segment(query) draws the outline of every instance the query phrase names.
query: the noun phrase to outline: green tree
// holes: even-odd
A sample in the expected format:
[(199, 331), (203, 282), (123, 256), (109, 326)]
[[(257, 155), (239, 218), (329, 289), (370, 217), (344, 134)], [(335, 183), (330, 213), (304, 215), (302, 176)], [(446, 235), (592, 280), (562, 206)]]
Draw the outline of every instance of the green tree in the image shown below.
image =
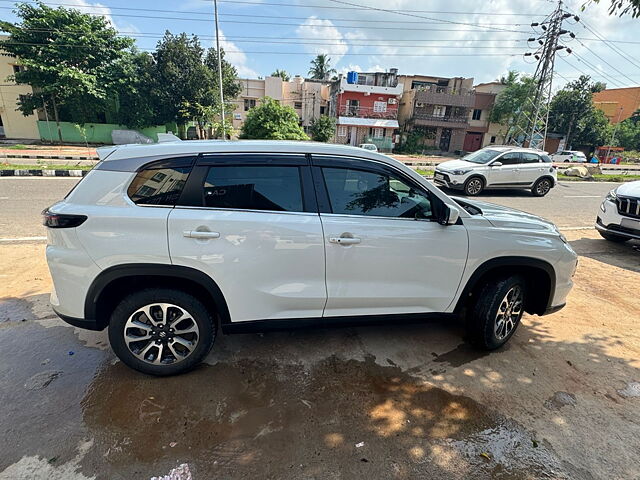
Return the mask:
[(595, 108), (592, 101), (592, 95), (605, 89), (606, 85), (601, 82), (591, 82), (590, 77), (586, 75), (582, 75), (576, 80), (568, 83), (559, 91), (555, 95), (550, 105), (548, 129), (551, 132), (564, 134), (567, 148), (571, 147), (574, 135), (579, 135), (587, 130), (585, 123), (597, 121), (593, 111)]
[(576, 145), (594, 147), (609, 144), (612, 136), (612, 127), (603, 112), (594, 107), (588, 110), (576, 125), (575, 131), (572, 135), (572, 143), (575, 147)]
[(527, 116), (532, 116), (532, 105), (527, 99), (534, 89), (534, 78), (527, 76), (522, 76), (517, 72), (513, 71), (509, 71), (506, 77), (501, 77), (500, 82), (507, 87), (497, 95), (495, 102), (489, 117), (491, 122), (503, 125), (501, 136), (507, 138), (511, 135), (515, 135), (521, 129), (526, 129)]
[(113, 117), (114, 123), (123, 124), (131, 128), (143, 128), (158, 124), (157, 103), (152, 93), (155, 87), (154, 61), (150, 53), (143, 52), (131, 52), (124, 74), (127, 81), (120, 83), (116, 91), (117, 95), (115, 110)]
[(109, 95), (128, 79), (122, 74), (128, 70), (127, 63), (130, 59), (129, 51), (134, 42), (131, 38), (117, 36), (118, 32), (103, 17), (88, 15), (74, 9), (48, 7), (42, 3), (32, 4), (23, 3), (16, 6), (15, 14), (21, 19), (16, 25), (5, 21), (0, 21), (0, 29), (10, 34), (9, 39), (0, 42), (0, 48), (11, 55), (20, 57), (21, 64), (26, 68), (13, 76), (16, 83), (30, 85), (35, 92), (19, 96), (18, 108), (25, 115), (32, 114), (34, 110), (44, 107), (53, 112), (58, 128), (58, 136), (62, 139), (59, 125), (61, 108), (71, 117), (66, 119), (79, 124), (94, 119), (96, 112), (105, 112), (114, 99)]
[(252, 139), (295, 140), (308, 140), (309, 138), (304, 132), (300, 125), (297, 113), (291, 106), (285, 106), (270, 97), (265, 97), (261, 104), (248, 111), (248, 113), (242, 128), (241, 138)]
[[(620, 16), (628, 14), (635, 18), (640, 16), (640, 0), (610, 0), (609, 14), (612, 15), (616, 14)], [(590, 0), (581, 6), (583, 11), (584, 11), (588, 4), (592, 2), (597, 3), (601, 0)]]
[(628, 150), (640, 150), (640, 110), (637, 110), (631, 117), (618, 124), (618, 128), (616, 130), (615, 137), (617, 146), (621, 146)]
[(285, 70), (277, 69), (270, 75), (273, 77), (280, 77), (285, 82), (289, 82), (291, 77), (290, 78), (290, 74)]
[(318, 54), (311, 62), (311, 67), (308, 73), (312, 79), (327, 80), (333, 75), (337, 73), (335, 69), (331, 67), (331, 59), (325, 54)]
[(310, 126), (310, 130), (313, 140), (321, 142), (326, 142), (330, 141), (333, 137), (335, 132), (336, 126), (336, 122), (335, 118), (323, 115), (318, 118), (313, 120)]

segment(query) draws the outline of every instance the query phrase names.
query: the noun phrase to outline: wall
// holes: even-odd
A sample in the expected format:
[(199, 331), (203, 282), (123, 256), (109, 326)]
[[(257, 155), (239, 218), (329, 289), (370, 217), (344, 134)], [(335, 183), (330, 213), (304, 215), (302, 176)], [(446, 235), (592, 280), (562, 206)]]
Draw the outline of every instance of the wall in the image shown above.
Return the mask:
[(242, 89), (239, 95), (232, 103), (236, 108), (231, 112), (233, 128), (238, 131), (239, 131), (246, 118), (247, 112), (244, 111), (244, 99), (251, 99), (256, 100), (256, 106), (259, 102), (259, 100), (265, 97), (265, 80), (259, 79), (239, 79), (242, 86)]
[[(362, 92), (346, 91), (345, 92), (337, 95), (337, 111), (340, 112), (340, 109), (345, 107), (349, 100), (359, 100), (359, 108), (364, 108), (366, 112), (370, 112), (373, 115), (374, 102), (381, 101), (387, 103), (387, 112), (388, 118), (397, 118), (398, 107), (400, 100), (397, 100), (395, 104), (388, 104), (388, 98), (397, 98), (397, 95), (374, 94), (366, 95)], [(357, 115), (364, 117), (370, 115)], [(339, 113), (338, 116), (342, 116)]]
[[(634, 112), (640, 108), (640, 87), (631, 87), (629, 88), (606, 89), (593, 95), (593, 101), (595, 106), (604, 112), (609, 119), (613, 124), (623, 121), (631, 116)], [(622, 106), (622, 112), (619, 111)]]
[[(63, 141), (71, 143), (82, 143), (103, 144), (112, 144), (111, 132), (117, 129), (130, 130), (128, 127), (114, 124), (96, 124), (88, 123), (83, 126), (85, 132), (86, 138), (78, 128), (73, 123), (67, 122), (60, 122)], [(58, 137), (57, 126), (55, 122), (38, 121), (37, 126), (39, 133), (39, 138), (45, 141), (53, 142), (58, 141)], [(135, 130), (149, 137), (157, 143), (157, 133), (166, 133), (167, 129), (165, 125)]]
[[(36, 114), (25, 117), (21, 112), (16, 111), (19, 95), (23, 94), (32, 93), (32, 88), (26, 85), (17, 85), (6, 78), (14, 74), (13, 67), (14, 64), (19, 64), (19, 60), (14, 57), (0, 54), (0, 114), (4, 128), (5, 138), (16, 139), (35, 140), (39, 139)], [(9, 38), (1, 34), (0, 39), (4, 39)]]

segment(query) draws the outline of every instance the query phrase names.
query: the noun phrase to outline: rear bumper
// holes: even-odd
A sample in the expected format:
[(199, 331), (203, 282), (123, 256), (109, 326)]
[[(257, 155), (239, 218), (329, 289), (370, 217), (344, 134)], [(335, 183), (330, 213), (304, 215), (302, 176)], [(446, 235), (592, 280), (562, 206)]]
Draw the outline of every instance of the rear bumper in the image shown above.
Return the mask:
[(75, 327), (91, 330), (98, 331), (104, 330), (105, 326), (99, 326), (96, 320), (80, 318), (73, 317), (59, 313), (54, 307), (54, 312), (65, 322)]

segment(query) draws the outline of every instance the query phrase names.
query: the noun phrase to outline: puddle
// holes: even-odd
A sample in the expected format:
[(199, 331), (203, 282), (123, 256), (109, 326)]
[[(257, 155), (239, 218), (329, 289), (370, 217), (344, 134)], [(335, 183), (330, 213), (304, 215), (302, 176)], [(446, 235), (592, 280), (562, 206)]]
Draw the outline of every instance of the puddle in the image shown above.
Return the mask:
[[(98, 447), (97, 452), (103, 461), (98, 478), (107, 478), (116, 473), (130, 479), (136, 474), (169, 470), (178, 463), (188, 463), (194, 478), (444, 478), (552, 478), (569, 478), (562, 474), (562, 464), (548, 447), (531, 448), (523, 455), (525, 444), (533, 445), (534, 437), (516, 424), (491, 415), (484, 406), (470, 399), (427, 385), (396, 367), (377, 365), (372, 356), (360, 361), (329, 357), (310, 369), (263, 360), (244, 360), (212, 366), (204, 365), (187, 375), (159, 379), (140, 375), (120, 364), (107, 366), (98, 373), (82, 403), (84, 423)], [(88, 456), (83, 460), (85, 474), (90, 473), (96, 459)], [(478, 455), (483, 451), (491, 452), (490, 460)], [(494, 475), (497, 468), (504, 476)]]

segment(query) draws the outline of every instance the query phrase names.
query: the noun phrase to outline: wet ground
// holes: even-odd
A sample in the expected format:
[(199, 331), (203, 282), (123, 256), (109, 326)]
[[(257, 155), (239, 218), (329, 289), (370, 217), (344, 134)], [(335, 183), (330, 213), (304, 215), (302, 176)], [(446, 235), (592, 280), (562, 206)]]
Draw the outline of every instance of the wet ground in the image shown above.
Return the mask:
[(195, 480), (218, 478), (327, 479), (341, 478), (402, 479), (637, 479), (640, 471), (640, 335), (637, 328), (640, 317), (640, 254), (630, 245), (610, 245), (591, 232), (566, 232), (582, 257), (568, 308), (545, 318), (527, 316), (507, 348), (488, 354), (474, 350), (463, 341), (460, 325), (437, 323), (303, 331), (219, 337), (205, 364), (189, 374), (170, 378), (152, 378), (133, 371), (118, 362), (108, 347), (105, 332), (86, 332), (67, 326), (55, 317), (47, 304), (50, 285), (41, 244), (0, 245), (0, 479), (150, 479), (187, 463)]

